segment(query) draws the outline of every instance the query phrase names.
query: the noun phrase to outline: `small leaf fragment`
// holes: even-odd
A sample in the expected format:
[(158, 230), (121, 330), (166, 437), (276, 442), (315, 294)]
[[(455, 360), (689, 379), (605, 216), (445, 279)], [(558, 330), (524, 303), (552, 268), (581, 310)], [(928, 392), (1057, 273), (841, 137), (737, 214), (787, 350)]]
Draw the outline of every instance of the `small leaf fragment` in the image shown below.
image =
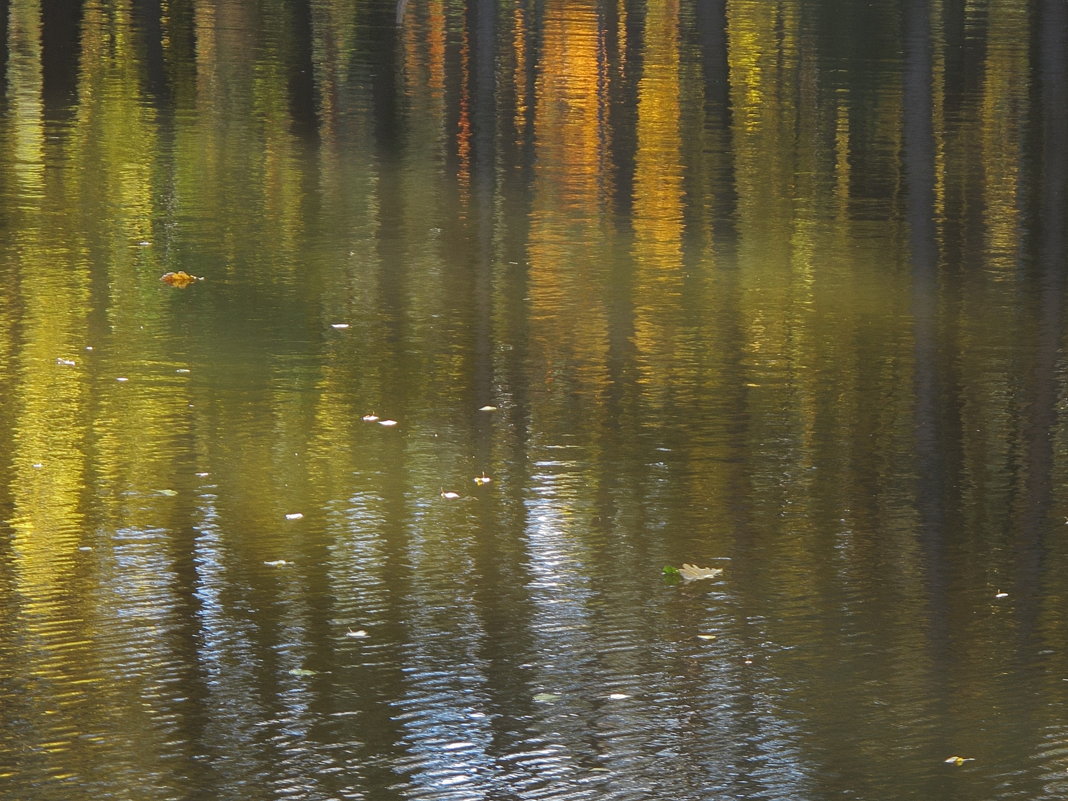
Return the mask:
[(288, 671), (289, 675), (304, 677), (317, 675), (318, 671), (301, 668), (295, 668)]
[(491, 405), (487, 404), (479, 408), (479, 411), (497, 411), (498, 407)]
[(533, 701), (540, 703), (551, 703), (559, 700), (561, 696), (559, 694), (547, 692), (544, 692), (533, 695)]
[(698, 639), (705, 640), (709, 641), (717, 639), (717, 635), (712, 634), (701, 633), (696, 635)]

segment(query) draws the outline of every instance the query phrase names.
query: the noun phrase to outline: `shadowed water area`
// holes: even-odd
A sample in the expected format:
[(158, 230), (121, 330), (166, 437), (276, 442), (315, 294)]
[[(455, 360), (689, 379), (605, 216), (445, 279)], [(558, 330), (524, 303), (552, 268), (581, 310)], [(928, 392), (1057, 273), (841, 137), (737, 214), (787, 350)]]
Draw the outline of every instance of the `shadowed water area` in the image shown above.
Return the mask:
[[(407, 0), (2, 1), (0, 12), (0, 798), (21, 801), (408, 801), (1056, 800), (1068, 797), (1068, 491), (1065, 334), (1068, 203), (1068, 6), (1064, 1), (848, 0)], [(662, 570), (687, 563), (723, 571), (692, 582)], [(182, 288), (160, 279), (179, 270), (200, 279)]]

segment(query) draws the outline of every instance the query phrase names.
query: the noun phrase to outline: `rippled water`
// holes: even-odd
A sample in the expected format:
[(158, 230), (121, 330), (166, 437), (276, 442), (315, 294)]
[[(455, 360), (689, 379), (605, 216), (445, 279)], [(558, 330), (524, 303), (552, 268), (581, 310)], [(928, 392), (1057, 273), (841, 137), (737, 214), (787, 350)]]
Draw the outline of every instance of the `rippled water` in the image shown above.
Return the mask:
[[(106, 799), (575, 799), (887, 799), (1062, 799), (1068, 792), (1068, 478), (1065, 471), (1064, 271), (1068, 153), (1068, 17), (1062, 0), (1026, 3), (718, 1), (449, 3), (393, 2), (48, 3), (1, 3), (0, 264), (0, 797), (31, 801)], [(688, 582), (662, 571), (688, 562), (724, 572)], [(180, 289), (159, 279), (179, 269), (202, 279)]]

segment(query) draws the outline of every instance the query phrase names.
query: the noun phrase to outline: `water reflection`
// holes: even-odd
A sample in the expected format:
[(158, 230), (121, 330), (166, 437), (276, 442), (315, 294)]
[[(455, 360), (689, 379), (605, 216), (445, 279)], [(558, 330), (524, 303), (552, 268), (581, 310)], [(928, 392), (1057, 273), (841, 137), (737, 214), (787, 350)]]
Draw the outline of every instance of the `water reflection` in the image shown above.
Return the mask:
[[(0, 775), (20, 798), (210, 798), (831, 798), (849, 794), (870, 799), (1063, 796), (1064, 486), (1061, 421), (1068, 54), (1063, 4), (669, 2), (448, 4), (379, 2), (76, 4), (73, 11), (15, 0), (3, 5), (4, 100), (0, 117), (0, 465)], [(726, 568), (716, 581), (671, 583), (660, 569), (686, 561)], [(183, 290), (158, 281), (172, 269), (204, 278)]]

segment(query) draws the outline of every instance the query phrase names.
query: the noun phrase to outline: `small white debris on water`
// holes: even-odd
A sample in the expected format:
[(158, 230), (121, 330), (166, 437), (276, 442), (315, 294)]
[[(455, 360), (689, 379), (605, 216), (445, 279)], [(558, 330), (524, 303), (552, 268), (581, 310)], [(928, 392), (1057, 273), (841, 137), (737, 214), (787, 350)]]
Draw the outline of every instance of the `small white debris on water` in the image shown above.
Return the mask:
[(288, 513), (284, 516), (288, 520), (298, 520), (303, 518), (303, 514), (298, 512), (293, 513)]

